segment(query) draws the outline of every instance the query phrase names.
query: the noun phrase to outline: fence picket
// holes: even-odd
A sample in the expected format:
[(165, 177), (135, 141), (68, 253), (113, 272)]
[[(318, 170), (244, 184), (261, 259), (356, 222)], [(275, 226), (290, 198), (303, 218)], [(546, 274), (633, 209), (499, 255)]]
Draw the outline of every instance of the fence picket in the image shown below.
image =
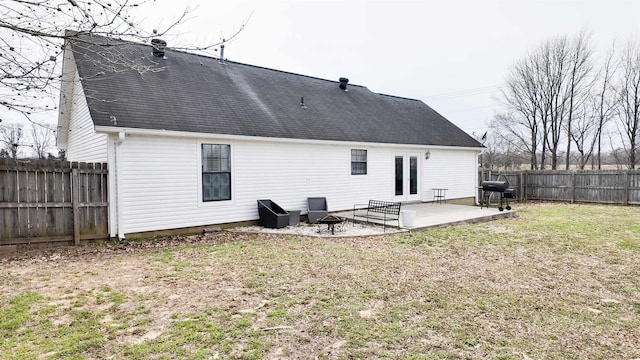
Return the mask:
[(77, 244), (82, 240), (108, 239), (108, 208), (107, 185), (108, 172), (106, 164), (93, 164), (28, 160), (17, 161), (13, 159), (0, 158), (0, 246), (63, 242)]
[(640, 170), (592, 170), (570, 171), (557, 170), (553, 171), (542, 170), (536, 171), (515, 171), (494, 173), (486, 170), (480, 172), (480, 180), (505, 180), (509, 182), (512, 188), (517, 189), (519, 200), (540, 200), (578, 202), (616, 204), (625, 205), (640, 205)]

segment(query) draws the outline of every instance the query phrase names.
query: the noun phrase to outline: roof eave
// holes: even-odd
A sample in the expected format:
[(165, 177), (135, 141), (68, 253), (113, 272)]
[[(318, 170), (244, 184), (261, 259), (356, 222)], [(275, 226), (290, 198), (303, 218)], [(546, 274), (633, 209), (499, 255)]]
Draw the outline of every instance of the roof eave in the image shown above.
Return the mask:
[(254, 141), (283, 143), (281, 142), (311, 144), (336, 145), (368, 146), (402, 148), (446, 149), (449, 150), (461, 150), (482, 152), (482, 148), (478, 147), (473, 147), (420, 144), (407, 144), (389, 143), (367, 142), (327, 140), (284, 138), (266, 137), (235, 135), (187, 132), (168, 130), (160, 130), (133, 128), (110, 126), (96, 126), (95, 129), (97, 133), (114, 134), (119, 134), (145, 136), (172, 137), (185, 138), (216, 139), (222, 139), (232, 141)]

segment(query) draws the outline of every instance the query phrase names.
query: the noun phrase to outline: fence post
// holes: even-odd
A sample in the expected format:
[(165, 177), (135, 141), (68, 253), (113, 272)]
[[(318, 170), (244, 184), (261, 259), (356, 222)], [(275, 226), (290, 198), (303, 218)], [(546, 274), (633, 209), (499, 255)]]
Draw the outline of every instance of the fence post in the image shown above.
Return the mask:
[(575, 201), (576, 187), (576, 172), (574, 171), (572, 172), (571, 183), (571, 203), (572, 205)]
[(526, 200), (525, 197), (525, 173), (524, 171), (520, 171), (520, 189), (519, 200), (521, 201)]
[(623, 204), (626, 206), (628, 206), (629, 196), (629, 186), (630, 178), (629, 174), (630, 170), (626, 170), (625, 172), (624, 179), (624, 197)]
[(78, 168), (73, 168), (72, 171), (71, 181), (72, 193), (72, 201), (73, 223), (74, 233), (73, 235), (74, 245), (80, 245), (80, 227), (79, 204), (79, 181)]

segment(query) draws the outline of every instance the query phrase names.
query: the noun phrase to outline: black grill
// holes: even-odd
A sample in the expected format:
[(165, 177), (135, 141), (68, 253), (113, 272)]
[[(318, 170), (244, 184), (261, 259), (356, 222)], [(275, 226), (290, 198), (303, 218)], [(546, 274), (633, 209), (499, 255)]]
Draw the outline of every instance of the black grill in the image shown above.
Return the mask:
[(509, 183), (506, 181), (484, 181), (481, 186), (482, 186), (483, 191), (488, 192), (486, 191), (493, 192), (503, 192), (509, 188)]
[(505, 189), (503, 193), (505, 198), (515, 199), (517, 197), (517, 193), (516, 189)]
[(516, 189), (509, 188), (509, 183), (506, 181), (483, 181), (480, 188), (483, 190), (483, 199), (481, 203), (482, 208), (483, 204), (489, 207), (492, 193), (499, 193), (500, 199), (500, 204), (498, 208), (499, 211), (503, 211), (503, 201), (506, 202), (506, 210), (512, 210), (508, 202), (508, 199), (515, 199), (517, 195)]

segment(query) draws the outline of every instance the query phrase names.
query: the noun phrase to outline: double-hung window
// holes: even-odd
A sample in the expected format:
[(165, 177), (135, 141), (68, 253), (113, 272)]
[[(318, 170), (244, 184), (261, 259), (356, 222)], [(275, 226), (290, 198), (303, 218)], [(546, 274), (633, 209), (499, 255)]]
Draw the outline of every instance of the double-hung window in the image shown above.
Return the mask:
[(205, 202), (212, 201), (231, 200), (231, 168), (230, 145), (222, 144), (201, 144), (202, 160), (202, 200)]
[(367, 150), (361, 149), (351, 149), (351, 175), (367, 175)]

